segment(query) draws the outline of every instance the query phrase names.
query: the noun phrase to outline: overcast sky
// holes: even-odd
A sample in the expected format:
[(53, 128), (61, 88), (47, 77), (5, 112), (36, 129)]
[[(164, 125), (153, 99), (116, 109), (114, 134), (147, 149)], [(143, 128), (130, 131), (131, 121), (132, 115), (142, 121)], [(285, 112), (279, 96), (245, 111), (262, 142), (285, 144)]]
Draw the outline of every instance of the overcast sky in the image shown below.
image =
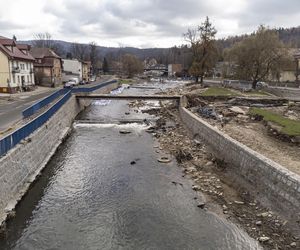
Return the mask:
[(209, 16), (217, 29), (219, 38), (237, 34), (248, 33), (256, 29), (258, 25), (263, 24), (273, 27), (294, 27), (300, 25), (300, 0), (182, 0), (0, 0), (0, 35), (10, 37), (14, 35), (21, 40), (33, 39), (33, 34), (41, 32), (50, 32), (53, 38), (72, 42), (74, 41), (86, 43), (92, 41), (104, 46), (132, 46), (144, 48), (151, 47), (168, 47), (183, 44), (182, 34), (190, 27), (195, 27), (204, 20), (205, 16)]

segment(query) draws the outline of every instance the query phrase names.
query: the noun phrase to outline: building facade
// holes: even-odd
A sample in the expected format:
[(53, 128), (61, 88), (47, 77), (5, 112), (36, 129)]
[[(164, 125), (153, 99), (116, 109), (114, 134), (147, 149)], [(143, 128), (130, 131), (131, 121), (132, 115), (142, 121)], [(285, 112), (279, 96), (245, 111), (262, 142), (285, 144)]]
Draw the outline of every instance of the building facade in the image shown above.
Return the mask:
[(168, 76), (171, 77), (171, 76), (175, 76), (176, 73), (181, 73), (182, 71), (182, 64), (169, 64), (168, 67)]
[(87, 61), (82, 61), (82, 80), (87, 82), (90, 80), (91, 70), (90, 72), (91, 67), (91, 63)]
[(83, 77), (82, 70), (82, 62), (76, 59), (62, 59), (63, 65), (63, 69), (62, 78), (63, 82), (67, 82), (69, 80), (73, 78), (77, 78), (80, 82), (82, 79), (82, 75)]
[(31, 88), (35, 85), (34, 76), (34, 72), (33, 67), (34, 59), (30, 53), (30, 46), (23, 44), (18, 44), (15, 40), (0, 36), (0, 92), (7, 93), (14, 93), (19, 91), (23, 91), (27, 90)]
[(48, 48), (32, 48), (30, 51), (31, 54), (35, 59), (34, 65), (35, 79), (36, 84), (41, 85), (51, 86), (54, 87), (59, 85), (62, 84), (62, 61), (61, 59), (55, 52)]

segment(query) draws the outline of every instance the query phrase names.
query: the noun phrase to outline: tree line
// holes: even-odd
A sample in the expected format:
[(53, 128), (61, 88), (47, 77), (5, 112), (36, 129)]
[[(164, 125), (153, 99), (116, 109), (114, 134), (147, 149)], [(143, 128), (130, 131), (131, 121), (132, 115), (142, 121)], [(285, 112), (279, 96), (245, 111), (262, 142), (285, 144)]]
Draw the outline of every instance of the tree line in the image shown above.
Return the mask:
[[(58, 42), (52, 39), (50, 33), (44, 33), (36, 34), (32, 45), (38, 47), (49, 47), (62, 57), (90, 61), (94, 70), (102, 69), (104, 73), (112, 71), (116, 73), (125, 73), (130, 77), (143, 71), (143, 66), (142, 61), (151, 57), (156, 59), (157, 63), (166, 65), (172, 63), (177, 64), (182, 64), (183, 68), (182, 74), (191, 75), (198, 81), (203, 82), (204, 77), (211, 76), (215, 67), (217, 62), (224, 62), (224, 75), (236, 79), (252, 81), (253, 88), (256, 88), (257, 82), (266, 80), (271, 75), (275, 78), (279, 79), (281, 70), (288, 65), (293, 68), (294, 63), (288, 55), (287, 50), (291, 43), (285, 44), (282, 41), (282, 34), (291, 33), (286, 29), (270, 29), (264, 26), (259, 26), (257, 30), (249, 35), (237, 36), (226, 39), (216, 40), (217, 31), (208, 17), (203, 22), (195, 28), (189, 29), (183, 36), (187, 44), (166, 49), (155, 49), (141, 50), (133, 48), (123, 48), (123, 47), (112, 49), (104, 55), (99, 46), (94, 42), (90, 42), (89, 44), (73, 43), (66, 49)], [(300, 32), (298, 28), (294, 28), (290, 30), (295, 33)]]

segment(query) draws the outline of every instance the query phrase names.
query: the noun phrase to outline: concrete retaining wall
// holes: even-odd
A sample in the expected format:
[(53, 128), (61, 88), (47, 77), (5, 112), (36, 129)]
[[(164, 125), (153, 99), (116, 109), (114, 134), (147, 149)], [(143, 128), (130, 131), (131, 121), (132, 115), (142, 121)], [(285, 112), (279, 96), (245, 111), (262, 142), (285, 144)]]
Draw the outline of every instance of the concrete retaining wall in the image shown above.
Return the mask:
[(265, 88), (264, 90), (276, 96), (286, 98), (292, 98), (299, 99), (300, 101), (300, 89), (298, 88), (293, 88), (275, 87), (267, 87), (269, 88)]
[[(73, 95), (46, 123), (33, 133), (21, 143), (15, 147), (4, 156), (0, 160), (0, 226), (6, 218), (8, 213), (11, 211), (26, 192), (30, 185), (35, 179), (40, 172), (46, 165), (68, 132), (76, 116), (84, 107), (89, 105), (91, 101), (77, 101)], [(118, 83), (113, 83), (94, 92), (97, 93), (106, 93), (118, 86)]]
[(271, 160), (256, 152), (215, 128), (185, 108), (180, 106), (180, 115), (183, 122), (193, 135), (202, 139), (211, 150), (214, 155), (219, 159), (227, 163), (227, 173), (233, 177), (240, 185), (246, 185), (248, 189), (252, 190), (252, 193), (261, 200), (286, 217), (292, 218), (296, 220), (300, 219), (300, 176), (289, 171), (285, 168)]

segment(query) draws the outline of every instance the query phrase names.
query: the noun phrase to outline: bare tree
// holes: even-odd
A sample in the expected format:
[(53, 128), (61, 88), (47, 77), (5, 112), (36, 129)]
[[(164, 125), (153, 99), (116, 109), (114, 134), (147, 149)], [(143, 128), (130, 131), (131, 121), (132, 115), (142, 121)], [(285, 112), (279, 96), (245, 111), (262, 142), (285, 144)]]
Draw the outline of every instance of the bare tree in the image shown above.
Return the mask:
[(192, 75), (196, 78), (196, 82), (198, 82), (199, 77), (202, 84), (205, 75), (214, 67), (216, 62), (218, 58), (218, 51), (215, 42), (215, 36), (217, 32), (215, 28), (213, 27), (207, 16), (206, 19), (197, 29), (189, 29), (184, 35), (185, 40), (189, 42), (190, 46), (193, 56), (193, 61), (189, 71), (191, 75)]
[(236, 78), (246, 80), (252, 81), (252, 86), (255, 90), (257, 82), (265, 80), (272, 74), (278, 74), (282, 66), (282, 62), (285, 53), (283, 43), (279, 39), (278, 34), (276, 31), (268, 29), (261, 25), (256, 32), (249, 37), (246, 38), (240, 42), (236, 43), (229, 51), (229, 56), (230, 60), (234, 61), (236, 65), (236, 73), (235, 71)]
[(53, 40), (51, 34), (47, 32), (43, 33), (38, 33), (34, 35), (34, 39), (32, 45), (34, 47), (44, 48), (48, 48), (52, 50), (57, 54), (60, 56), (62, 56), (65, 52), (62, 46), (57, 42)]
[(34, 47), (47, 48), (52, 48), (53, 46), (53, 42), (51, 34), (47, 32), (43, 33), (38, 33), (34, 35), (34, 39), (33, 44)]
[(71, 49), (71, 53), (74, 58), (81, 60), (86, 60), (88, 57), (88, 47), (87, 45), (74, 42), (73, 44), (72, 42)]
[(122, 61), (122, 65), (123, 71), (129, 76), (127, 77), (132, 77), (136, 74), (141, 73), (143, 70), (143, 65), (141, 61), (135, 56), (131, 54), (127, 54), (123, 55), (121, 61)]
[(98, 56), (97, 45), (95, 42), (91, 42), (89, 45), (89, 52), (90, 52), (89, 56), (91, 63), (91, 64), (93, 71), (92, 73), (94, 74), (95, 72)]

